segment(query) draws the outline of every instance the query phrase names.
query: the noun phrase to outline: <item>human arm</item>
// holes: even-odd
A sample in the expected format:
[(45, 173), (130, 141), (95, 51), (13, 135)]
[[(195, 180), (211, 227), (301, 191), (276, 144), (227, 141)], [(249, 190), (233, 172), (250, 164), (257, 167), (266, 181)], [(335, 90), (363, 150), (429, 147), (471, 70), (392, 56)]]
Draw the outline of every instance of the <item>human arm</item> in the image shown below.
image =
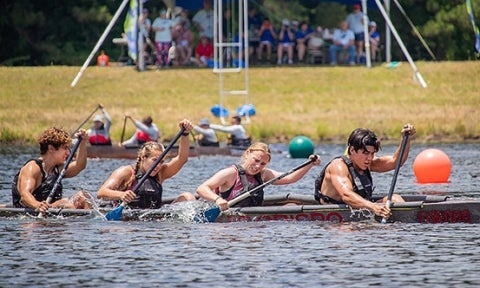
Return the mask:
[(116, 169), (108, 178), (97, 192), (97, 198), (105, 200), (120, 200), (128, 203), (135, 199), (136, 195), (133, 191), (129, 190), (123, 190), (127, 182), (131, 179), (132, 175), (132, 168), (129, 166), (123, 166)]
[(234, 125), (226, 126), (215, 124), (211, 124), (210, 127), (211, 128), (217, 131), (223, 132), (225, 133), (229, 133), (240, 139), (244, 139), (247, 138), (246, 135), (245, 129), (240, 125)]
[[(75, 135), (77, 138), (76, 142), (77, 140), (78, 142), (78, 137), (81, 137), (81, 142), (78, 148), (78, 151), (74, 161), (71, 162), (65, 172), (64, 178), (70, 178), (75, 176), (79, 174), (80, 172), (86, 168), (87, 164), (87, 143), (89, 142), (88, 135), (85, 129), (80, 129)], [(62, 170), (63, 166), (59, 168)]]
[(111, 125), (111, 118), (109, 114), (103, 106), (104, 105), (100, 105), (100, 107), (104, 116), (105, 121), (104, 126), (105, 130), (109, 133)]
[(227, 201), (221, 197), (214, 191), (218, 189), (220, 191), (226, 191), (231, 188), (234, 184), (237, 172), (233, 166), (231, 166), (221, 170), (216, 173), (211, 177), (200, 185), (197, 189), (197, 193), (206, 200), (214, 202), (218, 205), (221, 210), (223, 211), (229, 208)]
[[(319, 155), (310, 155), (308, 160), (314, 160), (310, 164), (305, 166), (282, 178), (272, 183), (274, 185), (281, 185), (290, 184), (299, 181), (313, 166), (317, 166), (321, 163), (321, 159)], [(266, 182), (283, 174), (283, 172), (279, 172), (271, 169), (265, 169), (262, 175), (263, 182)]]
[[(370, 168), (370, 170), (376, 172), (381, 172), (379, 173), (390, 171), (394, 169), (399, 157), (400, 157), (401, 142), (393, 154), (379, 157), (375, 157), (372, 161)], [(408, 131), (409, 136), (413, 136), (416, 132), (414, 125), (410, 124), (405, 124), (401, 131), (402, 138)], [(401, 166), (405, 163), (408, 158), (409, 151), (411, 139), (411, 137), (409, 137), (405, 147), (405, 151), (401, 160)]]
[(189, 138), (189, 134), (193, 127), (192, 123), (188, 119), (184, 119), (179, 122), (179, 127), (185, 129), (184, 134), (180, 139), (178, 153), (175, 157), (171, 159), (168, 163), (164, 164), (164, 168), (159, 172), (159, 180), (161, 184), (165, 180), (172, 177), (179, 172), (186, 162), (188, 161), (190, 145)]
[(354, 191), (351, 176), (347, 166), (340, 158), (332, 161), (326, 170), (324, 182), (322, 186), (322, 193), (327, 196), (337, 200), (340, 200), (355, 209), (359, 209), (364, 208), (372, 211), (377, 215), (388, 218), (391, 216), (390, 209), (384, 205), (380, 205), (364, 198)]

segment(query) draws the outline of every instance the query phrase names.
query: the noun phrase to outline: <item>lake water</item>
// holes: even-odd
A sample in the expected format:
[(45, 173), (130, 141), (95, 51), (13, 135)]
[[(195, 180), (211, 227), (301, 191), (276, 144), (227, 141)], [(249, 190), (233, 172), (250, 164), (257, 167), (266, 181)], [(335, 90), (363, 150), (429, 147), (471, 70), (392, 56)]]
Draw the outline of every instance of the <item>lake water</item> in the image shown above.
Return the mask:
[[(109, 222), (98, 219), (47, 219), (0, 219), (0, 287), (325, 287), (480, 287), (480, 224), (414, 224), (396, 223), (384, 225), (371, 221), (351, 223), (298, 222), (213, 223), (207, 224), (156, 222)], [(447, 194), (457, 198), (480, 198), (480, 144), (468, 144), (425, 146), (413, 143), (409, 159), (400, 171), (395, 192), (402, 194)], [(194, 191), (197, 185), (224, 166), (237, 162), (237, 157), (209, 157), (191, 158), (179, 174), (165, 182), (165, 197), (174, 196), (183, 191)], [(447, 153), (452, 163), (450, 183), (423, 185), (416, 184), (412, 164), (417, 154), (427, 148), (437, 148)], [(88, 166), (77, 178), (63, 180), (66, 197), (80, 189), (94, 193), (114, 168), (132, 162), (127, 160), (89, 160)], [(0, 147), (0, 203), (11, 203), (10, 185), (12, 177), (26, 160), (37, 155), (36, 149), (20, 150), (10, 147)], [(294, 193), (312, 194), (315, 176), (331, 158), (343, 152), (344, 147), (340, 145), (317, 146), (316, 152), (322, 156), (322, 166), (313, 168), (300, 182), (287, 186), (269, 186), (265, 193), (276, 194)], [(286, 147), (280, 145), (274, 149), (285, 151), (274, 155), (270, 167), (284, 172), (306, 160), (287, 158)], [(390, 186), (393, 172), (373, 175), (377, 193), (386, 194)], [(396, 146), (385, 146), (380, 154), (391, 154)]]

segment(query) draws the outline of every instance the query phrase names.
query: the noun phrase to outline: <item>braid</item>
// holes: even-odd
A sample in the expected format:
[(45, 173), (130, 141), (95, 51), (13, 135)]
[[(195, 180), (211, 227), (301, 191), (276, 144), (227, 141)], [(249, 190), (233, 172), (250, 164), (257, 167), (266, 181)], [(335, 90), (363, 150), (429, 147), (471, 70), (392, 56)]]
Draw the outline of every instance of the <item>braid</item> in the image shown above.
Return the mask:
[(152, 141), (150, 141), (145, 143), (139, 148), (133, 175), (131, 177), (127, 182), (126, 185), (129, 188), (136, 179), (136, 177), (140, 170), (140, 166), (142, 161), (142, 159), (147, 158), (155, 151), (164, 151), (164, 148), (162, 144)]

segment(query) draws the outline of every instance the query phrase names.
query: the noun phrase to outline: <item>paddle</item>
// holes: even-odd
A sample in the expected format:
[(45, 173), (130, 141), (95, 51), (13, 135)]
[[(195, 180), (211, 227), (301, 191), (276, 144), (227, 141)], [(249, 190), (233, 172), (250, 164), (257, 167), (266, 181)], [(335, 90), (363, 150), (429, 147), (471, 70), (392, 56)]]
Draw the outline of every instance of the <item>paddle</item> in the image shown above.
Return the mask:
[[(183, 126), (181, 129), (159, 157), (137, 183), (132, 191), (136, 192), (145, 181), (160, 162), (164, 159), (167, 154), (182, 135), (186, 129)], [(106, 220), (112, 221), (110, 220), (118, 221), (122, 220), (122, 212), (124, 208), (127, 204), (126, 202), (122, 202), (118, 207), (108, 212), (105, 216)]]
[(120, 143), (123, 143), (124, 141), (125, 130), (126, 128), (127, 118), (125, 115), (124, 120), (122, 131)]
[[(53, 187), (46, 200), (46, 203), (49, 204), (51, 203), (55, 194), (55, 192), (64, 176), (68, 167), (72, 160), (82, 140), (83, 139), (79, 136), (77, 139), (77, 141), (74, 146), (70, 152), (70, 154), (67, 159)], [(39, 218), (43, 218), (43, 214), (41, 211), (38, 216)]]
[[(273, 178), (266, 182), (248, 191), (229, 201), (228, 202), (229, 206), (231, 207), (241, 201), (249, 197), (253, 193), (258, 191), (284, 177), (308, 165), (317, 160), (317, 155), (302, 164), (297, 166), (286, 172), (274, 178)], [(204, 215), (200, 216), (198, 215), (194, 218), (198, 222), (215, 222), (221, 212), (220, 208), (217, 206), (215, 206), (204, 212)]]
[(90, 118), (96, 113), (98, 109), (102, 108), (103, 107), (99, 104), (91, 114), (78, 126), (78, 128), (73, 131), (72, 135), (73, 135), (88, 121), (89, 121)]
[[(393, 194), (396, 182), (400, 167), (401, 167), (401, 163), (406, 147), (407, 141), (409, 136), (409, 132), (406, 132), (403, 137), (400, 150), (400, 154), (397, 162), (391, 184), (386, 203), (386, 207), (390, 208), (391, 204), (391, 201)], [(383, 218), (381, 222), (382, 224), (386, 224), (387, 222), (387, 218)]]

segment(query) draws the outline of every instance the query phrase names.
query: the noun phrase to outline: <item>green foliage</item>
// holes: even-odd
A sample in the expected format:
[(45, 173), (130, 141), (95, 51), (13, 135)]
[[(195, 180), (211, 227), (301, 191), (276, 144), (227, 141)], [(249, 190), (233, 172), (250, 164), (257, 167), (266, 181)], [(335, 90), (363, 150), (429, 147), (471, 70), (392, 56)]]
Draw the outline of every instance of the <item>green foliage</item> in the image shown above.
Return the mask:
[[(39, 65), (81, 65), (94, 47), (122, 1), (114, 0), (99, 1), (93, 0), (64, 1), (58, 0), (40, 1), (34, 0), (17, 0), (15, 1), (1, 1), (0, 6), (0, 38), (3, 42), (0, 46), (0, 65), (8, 66)], [(405, 0), (399, 1), (408, 16), (420, 32), (438, 60), (466, 60), (477, 59), (478, 55), (474, 50), (474, 33), (468, 17), (464, 0)], [(330, 1), (314, 0), (252, 0), (250, 4), (258, 7), (261, 14), (270, 17), (275, 25), (279, 24), (284, 17), (291, 20), (306, 21), (313, 26), (319, 25), (330, 28), (337, 27), (340, 20), (345, 18), (351, 7)], [(391, 19), (415, 61), (431, 58), (402, 15), (392, 1), (391, 8)], [(121, 15), (101, 47), (114, 60), (121, 54), (121, 49), (112, 43), (112, 39), (121, 36), (126, 10)], [(383, 40), (385, 38), (385, 25), (379, 10), (369, 9), (369, 18), (377, 22)], [(163, 7), (164, 3), (158, 0), (152, 0), (146, 3), (152, 8), (151, 18), (155, 17), (158, 7)], [(393, 39), (392, 52), (395, 60), (403, 60), (404, 56)], [(472, 0), (476, 21), (480, 24), (480, 0)]]

